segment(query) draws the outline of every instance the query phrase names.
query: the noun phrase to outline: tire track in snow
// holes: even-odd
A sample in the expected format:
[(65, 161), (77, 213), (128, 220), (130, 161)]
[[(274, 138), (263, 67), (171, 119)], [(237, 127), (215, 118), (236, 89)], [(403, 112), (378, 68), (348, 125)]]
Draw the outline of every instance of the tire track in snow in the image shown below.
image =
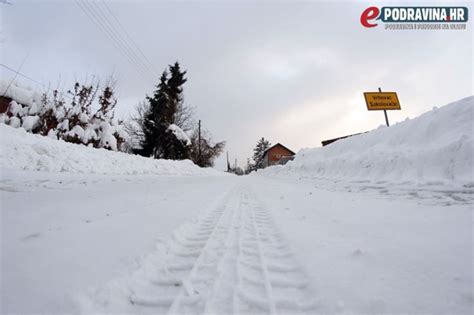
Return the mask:
[(220, 204), (197, 222), (182, 229), (181, 233), (174, 233), (172, 243), (165, 259), (158, 261), (152, 277), (149, 272), (130, 278), (127, 312), (165, 314), (275, 314), (314, 313), (316, 308), (314, 297), (306, 282), (304, 273), (294, 259), (280, 232), (278, 232), (269, 213), (258, 200), (256, 196), (249, 188), (238, 186), (224, 198)]
[[(229, 209), (228, 204), (231, 193), (229, 193), (218, 206), (196, 223), (173, 234), (173, 242), (168, 253), (168, 258), (159, 269), (155, 278), (148, 283), (145, 278), (144, 283), (140, 283), (131, 289), (130, 303), (138, 308), (139, 313), (167, 313), (175, 300), (179, 298), (188, 302), (197, 300), (191, 296), (195, 293), (194, 285), (198, 282), (207, 279), (204, 275), (205, 269), (222, 251), (221, 240), (227, 233), (227, 229), (229, 218)], [(202, 275), (198, 275), (198, 271), (203, 271)], [(198, 266), (203, 267), (198, 270)]]

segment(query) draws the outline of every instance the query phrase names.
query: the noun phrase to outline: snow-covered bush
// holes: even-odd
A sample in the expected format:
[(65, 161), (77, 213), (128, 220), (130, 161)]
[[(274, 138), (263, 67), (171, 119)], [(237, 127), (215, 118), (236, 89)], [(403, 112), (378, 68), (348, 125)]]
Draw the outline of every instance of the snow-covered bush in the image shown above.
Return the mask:
[(39, 124), (40, 117), (36, 115), (32, 116), (27, 116), (23, 117), (22, 122), (22, 126), (25, 130), (30, 132), (36, 129)]
[(123, 123), (114, 119), (114, 109), (117, 102), (113, 89), (112, 84), (106, 84), (102, 90), (99, 83), (85, 84), (75, 83), (73, 89), (64, 94), (56, 90), (40, 95), (30, 89), (22, 88), (16, 84), (0, 81), (0, 91), (6, 97), (12, 99), (6, 112), (1, 114), (0, 122), (16, 128), (22, 127), (29, 132), (36, 133), (56, 139), (61, 139), (67, 142), (86, 145), (98, 148), (104, 148), (115, 151), (123, 151), (127, 135), (123, 127)]

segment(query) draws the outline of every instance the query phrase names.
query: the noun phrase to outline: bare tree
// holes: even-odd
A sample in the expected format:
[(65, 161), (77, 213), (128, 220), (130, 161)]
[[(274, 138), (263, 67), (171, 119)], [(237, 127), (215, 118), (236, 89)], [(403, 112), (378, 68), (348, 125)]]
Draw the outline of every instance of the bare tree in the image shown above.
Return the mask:
[(130, 117), (128, 121), (124, 123), (125, 129), (129, 136), (128, 150), (132, 152), (139, 148), (140, 144), (144, 138), (144, 122), (146, 117), (149, 110), (149, 104), (144, 100), (139, 103), (135, 108), (135, 113)]
[(190, 156), (191, 160), (197, 165), (201, 167), (212, 167), (216, 158), (223, 152), (225, 145), (224, 141), (216, 143), (213, 142), (211, 134), (206, 130), (202, 130), (201, 135), (199, 135), (199, 130), (195, 129), (191, 136), (191, 143), (192, 141)]
[(182, 130), (188, 132), (192, 130), (196, 124), (196, 122), (194, 118), (194, 108), (189, 106), (185, 105), (183, 101), (179, 101), (181, 102), (178, 102), (176, 112), (174, 117), (175, 121), (175, 124), (179, 126)]

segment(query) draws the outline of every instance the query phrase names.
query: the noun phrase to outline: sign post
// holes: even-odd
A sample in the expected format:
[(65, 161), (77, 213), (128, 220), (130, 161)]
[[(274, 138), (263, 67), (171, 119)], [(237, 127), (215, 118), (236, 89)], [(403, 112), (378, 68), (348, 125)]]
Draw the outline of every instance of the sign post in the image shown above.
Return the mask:
[(384, 112), (386, 124), (389, 128), (389, 123), (388, 119), (387, 110), (400, 110), (401, 108), (396, 92), (382, 92), (380, 87), (377, 92), (364, 92), (364, 96), (366, 101), (367, 109), (370, 110), (383, 110)]
[[(391, 126), (389, 124), (388, 117), (386, 109), (384, 109), (385, 120), (386, 122), (387, 127)], [(381, 88), (379, 86), (378, 90), (381, 94), (382, 91)]]

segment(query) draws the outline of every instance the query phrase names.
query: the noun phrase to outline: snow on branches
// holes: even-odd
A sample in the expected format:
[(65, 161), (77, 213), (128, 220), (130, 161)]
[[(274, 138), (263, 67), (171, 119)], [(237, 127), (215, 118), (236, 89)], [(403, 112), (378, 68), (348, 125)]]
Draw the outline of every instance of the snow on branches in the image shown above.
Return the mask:
[(64, 94), (57, 90), (46, 92), (41, 95), (29, 89), (23, 88), (15, 84), (8, 84), (8, 82), (0, 81), (0, 93), (6, 98), (11, 100), (5, 113), (0, 114), (0, 122), (4, 123), (16, 128), (22, 127), (29, 132), (39, 134), (68, 142), (117, 151), (123, 150), (123, 146), (127, 135), (123, 128), (122, 122), (114, 118), (114, 109), (117, 103), (113, 88), (113, 82), (109, 80), (103, 87), (97, 82), (82, 84), (76, 82), (71, 90)]

